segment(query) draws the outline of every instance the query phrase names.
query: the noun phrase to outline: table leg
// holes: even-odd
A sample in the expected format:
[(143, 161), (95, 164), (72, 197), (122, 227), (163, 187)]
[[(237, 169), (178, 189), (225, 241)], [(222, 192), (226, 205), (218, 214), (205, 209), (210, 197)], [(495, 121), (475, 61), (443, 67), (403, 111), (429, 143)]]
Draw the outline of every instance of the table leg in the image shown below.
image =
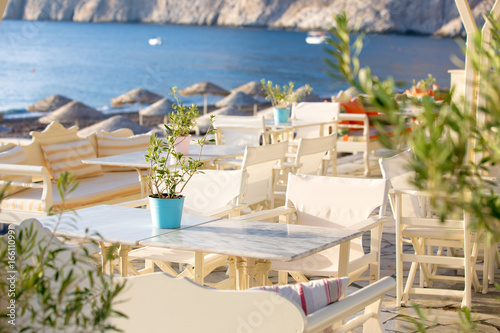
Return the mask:
[(339, 255), (338, 273), (339, 277), (343, 277), (347, 276), (347, 268), (349, 260), (350, 249), (350, 245), (351, 241), (350, 240), (340, 244)]
[(204, 281), (203, 274), (203, 266), (204, 256), (203, 252), (196, 251), (195, 254), (195, 258), (194, 277), (194, 282), (200, 285), (203, 285)]
[(113, 269), (113, 259), (109, 260), (108, 259), (111, 246), (108, 245), (104, 242), (99, 242), (100, 251), (102, 268), (102, 272), (108, 275), (112, 275), (114, 274)]
[(271, 269), (271, 262), (268, 260), (264, 260), (256, 263), (256, 282), (257, 286), (263, 286), (268, 284), (268, 273)]
[(124, 277), (128, 275), (128, 254), (132, 246), (128, 245), (120, 245), (118, 252), (119, 258), (119, 265), (120, 275)]

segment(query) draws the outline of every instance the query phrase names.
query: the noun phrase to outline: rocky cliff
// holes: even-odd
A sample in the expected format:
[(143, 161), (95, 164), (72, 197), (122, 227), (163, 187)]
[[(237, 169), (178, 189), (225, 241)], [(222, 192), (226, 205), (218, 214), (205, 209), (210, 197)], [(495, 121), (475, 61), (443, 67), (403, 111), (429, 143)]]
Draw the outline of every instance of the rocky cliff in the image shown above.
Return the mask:
[[(327, 29), (331, 23), (333, 14), (345, 11), (363, 29), (369, 32), (385, 32), (435, 34), (443, 36), (452, 36), (462, 33), (462, 26), (454, 0), (281, 0), (10, 0), (4, 17), (8, 19), (43, 20), (56, 20), (88, 22), (135, 22), (204, 25), (263, 26), (274, 28), (311, 29)], [(481, 12), (491, 8), (493, 0), (468, 0), (478, 21), (482, 20)]]

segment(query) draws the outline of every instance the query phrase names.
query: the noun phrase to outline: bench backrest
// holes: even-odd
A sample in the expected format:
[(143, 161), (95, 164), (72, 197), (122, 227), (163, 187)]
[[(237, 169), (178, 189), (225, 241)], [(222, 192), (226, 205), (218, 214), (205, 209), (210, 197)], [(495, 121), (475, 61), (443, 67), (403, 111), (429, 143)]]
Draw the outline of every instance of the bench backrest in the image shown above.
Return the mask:
[[(47, 167), (46, 162), (41, 147), (41, 143), (61, 143), (81, 140), (82, 138), (77, 134), (78, 128), (77, 126), (66, 128), (57, 121), (53, 121), (41, 132), (35, 131), (29, 132), (33, 139), (29, 144), (21, 146), (28, 157), (28, 165), (35, 165)], [(133, 132), (129, 129), (122, 129), (112, 132), (101, 131), (101, 133), (108, 135), (117, 137), (132, 136)], [(95, 131), (86, 137), (91, 143), (96, 151), (97, 153), (97, 144)]]

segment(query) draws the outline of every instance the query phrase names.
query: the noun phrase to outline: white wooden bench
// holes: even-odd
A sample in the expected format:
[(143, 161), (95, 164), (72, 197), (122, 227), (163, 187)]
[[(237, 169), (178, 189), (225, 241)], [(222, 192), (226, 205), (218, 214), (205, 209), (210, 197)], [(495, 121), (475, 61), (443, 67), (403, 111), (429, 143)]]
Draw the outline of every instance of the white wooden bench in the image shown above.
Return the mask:
[[(0, 176), (10, 175), (31, 177), (32, 181), (14, 182), (12, 184), (26, 189), (6, 197), (1, 203), (0, 222), (9, 223), (19, 222), (27, 218), (43, 216), (47, 215), (50, 207), (61, 203), (61, 199), (57, 189), (57, 182), (51, 178), (46, 160), (40, 144), (46, 143), (50, 144), (74, 142), (82, 139), (77, 133), (78, 127), (65, 128), (59, 122), (53, 122), (42, 132), (31, 132), (32, 140), (29, 144), (20, 146), (27, 157), (27, 163), (23, 165), (17, 164), (0, 164)], [(81, 208), (100, 204), (112, 204), (139, 199), (141, 194), (141, 187), (139, 177), (136, 171), (108, 172), (103, 170), (103, 174), (98, 176), (79, 179), (80, 184), (68, 199), (64, 206), (69, 209)], [(102, 132), (108, 136), (121, 137), (126, 137), (134, 135), (130, 129), (122, 129), (111, 133), (107, 132)], [(95, 133), (86, 137), (90, 142), (95, 150), (97, 146)], [(15, 144), (10, 143), (0, 147), (0, 152), (15, 148)]]

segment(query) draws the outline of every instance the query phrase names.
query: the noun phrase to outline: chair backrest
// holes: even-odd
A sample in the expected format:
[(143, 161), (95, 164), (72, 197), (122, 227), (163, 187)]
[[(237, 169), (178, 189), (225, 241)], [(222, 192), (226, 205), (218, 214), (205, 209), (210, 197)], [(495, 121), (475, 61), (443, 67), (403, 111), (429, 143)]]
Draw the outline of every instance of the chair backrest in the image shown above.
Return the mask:
[(242, 164), (242, 169), (247, 171), (248, 179), (244, 200), (248, 205), (266, 200), (272, 202), (273, 198), (275, 179), (273, 179), (273, 172), (274, 168), (277, 164), (282, 163), (286, 155), (288, 147), (288, 142), (284, 141), (279, 143), (256, 147), (246, 147)]
[(298, 224), (305, 225), (329, 227), (344, 227), (348, 228), (351, 224), (356, 223), (368, 218), (374, 210), (385, 205), (387, 198), (387, 180), (381, 179), (330, 177), (297, 174), (289, 173), (287, 189), (287, 205), (293, 204), (297, 211)]
[[(309, 122), (327, 122), (331, 121), (333, 122), (337, 120), (340, 108), (340, 103), (308, 102), (303, 102), (293, 106), (292, 111), (292, 118), (296, 124), (300, 124), (300, 121), (305, 120)], [(321, 136), (320, 130), (321, 126), (308, 126), (296, 128), (296, 137), (301, 138), (311, 138)], [(328, 127), (324, 131), (323, 135), (328, 135)], [(333, 131), (336, 131), (336, 124), (334, 124)]]
[(264, 145), (265, 143), (265, 139), (263, 135), (265, 131), (265, 120), (264, 116), (234, 116), (216, 115), (214, 120), (213, 127), (217, 130), (216, 141), (216, 145), (227, 144), (225, 145), (248, 146), (259, 146), (262, 139)]
[[(383, 178), (389, 180), (392, 188), (399, 190), (415, 190), (416, 188), (411, 182), (415, 175), (413, 171), (409, 171), (407, 167), (412, 158), (412, 151), (409, 149), (391, 157), (378, 159)], [(423, 217), (425, 213), (425, 206), (418, 197), (405, 195), (402, 199), (404, 201), (402, 206), (403, 212), (402, 211), (403, 216), (419, 216)], [(395, 205), (392, 199), (390, 199), (391, 209), (395, 212)]]
[(185, 194), (184, 208), (201, 213), (221, 208), (233, 203), (238, 204), (242, 202), (247, 179), (247, 175), (246, 170), (203, 170), (202, 173), (194, 174), (181, 193)]
[(298, 170), (298, 173), (305, 174), (310, 174), (325, 175), (327, 170), (323, 162), (326, 154), (333, 155), (336, 145), (336, 133), (330, 135), (316, 138), (301, 138), (298, 144), (295, 161), (296, 163), (301, 165)]

